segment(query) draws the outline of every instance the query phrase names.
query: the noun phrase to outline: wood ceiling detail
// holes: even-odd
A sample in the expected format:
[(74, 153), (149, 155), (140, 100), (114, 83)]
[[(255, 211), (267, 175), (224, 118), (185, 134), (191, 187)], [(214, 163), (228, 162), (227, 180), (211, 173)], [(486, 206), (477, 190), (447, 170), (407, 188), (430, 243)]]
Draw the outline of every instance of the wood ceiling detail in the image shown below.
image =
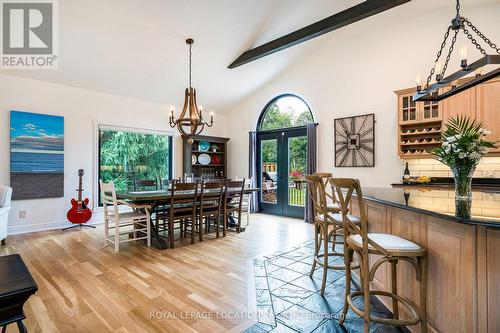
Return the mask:
[(412, 0), (368, 0), (328, 17), (305, 27), (244, 52), (232, 63), (227, 68), (232, 69), (293, 46), (340, 28), (390, 9), (408, 2)]

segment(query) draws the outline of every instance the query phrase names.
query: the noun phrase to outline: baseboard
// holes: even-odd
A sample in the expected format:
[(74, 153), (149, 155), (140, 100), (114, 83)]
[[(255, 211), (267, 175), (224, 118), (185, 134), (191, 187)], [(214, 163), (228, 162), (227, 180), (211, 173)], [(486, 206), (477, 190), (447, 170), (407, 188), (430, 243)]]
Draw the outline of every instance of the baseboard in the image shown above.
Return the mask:
[[(61, 229), (71, 226), (71, 223), (65, 220), (66, 221), (60, 221), (43, 223), (27, 225), (9, 226), (8, 229), (8, 236), (37, 232), (46, 231), (50, 230)], [(98, 225), (103, 224), (102, 220), (103, 219), (94, 219), (86, 224), (90, 225), (94, 225), (94, 226)]]

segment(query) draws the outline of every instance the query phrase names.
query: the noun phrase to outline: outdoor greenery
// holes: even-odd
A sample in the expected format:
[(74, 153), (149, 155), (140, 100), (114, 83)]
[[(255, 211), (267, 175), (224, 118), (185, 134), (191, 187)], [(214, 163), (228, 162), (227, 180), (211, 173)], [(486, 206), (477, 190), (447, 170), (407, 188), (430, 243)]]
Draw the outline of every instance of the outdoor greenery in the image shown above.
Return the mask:
[(100, 130), (100, 178), (105, 182), (114, 181), (117, 191), (122, 191), (132, 189), (134, 185), (134, 180), (139, 179), (155, 179), (159, 182), (163, 179), (169, 179), (169, 169), (170, 137), (163, 135), (130, 132), (106, 130)]
[[(263, 116), (260, 128), (262, 131), (291, 128), (306, 125), (313, 122), (312, 114), (306, 104), (298, 98), (291, 96), (286, 96), (277, 100), (268, 108)], [(303, 176), (306, 172), (307, 160), (307, 137), (303, 136), (289, 138), (288, 145), (288, 161), (284, 161), (288, 164), (289, 181), (288, 188), (288, 196), (289, 204), (301, 206), (305, 205), (305, 189), (296, 182), (303, 180)], [(261, 144), (261, 157), (263, 166), (274, 171), (274, 167), (268, 167), (278, 163), (278, 143), (276, 139), (263, 140)], [(274, 202), (276, 199), (269, 199)], [(270, 195), (275, 192), (267, 194)]]
[[(310, 111), (305, 104), (301, 102), (303, 110), (298, 112), (289, 105), (285, 107), (280, 104), (278, 100), (268, 108), (262, 119), (261, 131), (302, 126), (313, 122), (312, 115)], [(307, 157), (307, 137), (295, 137), (290, 139), (289, 144), (289, 175), (291, 179), (300, 179), (306, 171)], [(277, 145), (275, 141), (264, 141), (262, 144), (262, 163), (277, 163)], [(295, 97), (284, 97), (296, 99)]]
[(269, 130), (302, 126), (307, 124), (313, 122), (311, 113), (308, 109), (303, 111), (296, 117), (295, 117), (293, 112), (287, 112), (281, 108), (275, 103), (267, 110), (263, 118), (261, 125), (261, 131)]

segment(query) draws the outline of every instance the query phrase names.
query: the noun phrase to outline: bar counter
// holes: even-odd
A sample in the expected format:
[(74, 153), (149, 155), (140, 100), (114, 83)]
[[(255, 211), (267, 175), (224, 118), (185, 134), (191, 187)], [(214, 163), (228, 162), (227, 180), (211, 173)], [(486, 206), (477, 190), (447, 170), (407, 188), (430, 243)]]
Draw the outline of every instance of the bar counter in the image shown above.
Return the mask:
[[(409, 239), (427, 249), (428, 255), (427, 307), (429, 332), (500, 332), (500, 243), (500, 194), (477, 190), (473, 192), (472, 215), (470, 220), (454, 217), (454, 191), (449, 189), (439, 190), (424, 190), (397, 188), (363, 188), (369, 228), (370, 233), (389, 233)], [(398, 284), (399, 294), (418, 305), (419, 301), (419, 283), (415, 278), (414, 268), (408, 262), (399, 262), (398, 267)], [(372, 288), (387, 291), (391, 290), (390, 267), (385, 263), (375, 274)], [(356, 200), (352, 200), (352, 212), (355, 216), (359, 211)], [(392, 304), (385, 299), (381, 299), (390, 310)], [(419, 327), (408, 327), (418, 333)], [(374, 262), (376, 258), (371, 258), (370, 263)], [(400, 314), (405, 310), (400, 307)]]
[(365, 198), (375, 202), (379, 202), (388, 205), (447, 220), (454, 222), (475, 225), (482, 225), (492, 227), (500, 228), (500, 191), (479, 189), (473, 189), (472, 212), (472, 216), (469, 220), (455, 216), (455, 212), (454, 189), (447, 188), (435, 189), (419, 189), (412, 186), (399, 188), (363, 188), (363, 194)]

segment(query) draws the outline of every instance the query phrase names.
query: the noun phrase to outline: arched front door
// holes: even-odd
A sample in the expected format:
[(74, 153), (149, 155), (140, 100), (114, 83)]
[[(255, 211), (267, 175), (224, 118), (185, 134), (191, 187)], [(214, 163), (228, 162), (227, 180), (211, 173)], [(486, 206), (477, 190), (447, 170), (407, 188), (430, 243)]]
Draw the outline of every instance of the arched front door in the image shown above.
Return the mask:
[(307, 164), (307, 145), (306, 124), (314, 122), (312, 114), (306, 103), (299, 97), (287, 94), (279, 96), (269, 102), (263, 110), (259, 119), (257, 137), (258, 184), (261, 189), (259, 196), (261, 211), (265, 213), (301, 218), (304, 216), (304, 211), (307, 188), (304, 180)]

